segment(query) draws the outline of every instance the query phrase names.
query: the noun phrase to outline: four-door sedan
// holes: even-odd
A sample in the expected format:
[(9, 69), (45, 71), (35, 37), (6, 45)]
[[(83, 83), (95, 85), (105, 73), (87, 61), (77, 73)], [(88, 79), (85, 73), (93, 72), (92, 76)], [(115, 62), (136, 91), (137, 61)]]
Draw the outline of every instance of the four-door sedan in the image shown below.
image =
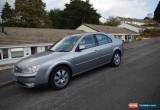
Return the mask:
[(123, 42), (119, 39), (110, 36), (104, 33), (99, 32), (97, 33), (86, 33), (67, 36), (65, 37), (54, 45), (49, 48), (46, 52), (41, 53), (25, 58), (18, 62), (14, 65), (14, 70), (13, 74), (15, 79), (17, 83), (25, 87), (31, 88), (42, 84), (47, 84), (51, 87), (55, 89), (61, 89), (66, 87), (69, 83), (72, 77), (74, 76), (90, 70), (109, 63), (116, 67), (120, 65), (121, 61), (121, 57), (123, 53)]

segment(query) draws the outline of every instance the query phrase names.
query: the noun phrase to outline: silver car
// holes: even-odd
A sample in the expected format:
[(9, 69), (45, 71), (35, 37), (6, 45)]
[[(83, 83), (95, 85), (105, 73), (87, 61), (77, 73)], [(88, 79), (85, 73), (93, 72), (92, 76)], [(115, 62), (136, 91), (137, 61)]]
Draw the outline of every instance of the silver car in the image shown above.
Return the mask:
[(97, 32), (99, 33), (86, 33), (67, 36), (62, 39), (49, 48), (46, 52), (41, 53), (25, 58), (18, 62), (14, 65), (14, 71), (13, 73), (15, 81), (22, 86), (29, 88), (44, 84), (48, 84), (51, 87), (55, 89), (61, 89), (66, 87), (69, 83), (72, 77), (80, 74), (108, 63), (116, 67), (120, 65), (121, 63), (121, 57), (123, 54), (123, 42), (119, 39), (113, 37), (101, 32)]

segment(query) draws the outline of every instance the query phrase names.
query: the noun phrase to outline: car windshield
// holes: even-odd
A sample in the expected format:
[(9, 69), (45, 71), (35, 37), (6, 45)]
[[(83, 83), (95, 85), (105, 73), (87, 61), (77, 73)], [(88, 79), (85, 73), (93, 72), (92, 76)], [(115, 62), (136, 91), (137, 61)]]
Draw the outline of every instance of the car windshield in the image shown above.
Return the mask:
[(80, 37), (81, 36), (69, 36), (67, 37), (66, 37), (59, 41), (49, 49), (50, 51), (59, 52), (67, 52), (71, 51), (74, 46)]

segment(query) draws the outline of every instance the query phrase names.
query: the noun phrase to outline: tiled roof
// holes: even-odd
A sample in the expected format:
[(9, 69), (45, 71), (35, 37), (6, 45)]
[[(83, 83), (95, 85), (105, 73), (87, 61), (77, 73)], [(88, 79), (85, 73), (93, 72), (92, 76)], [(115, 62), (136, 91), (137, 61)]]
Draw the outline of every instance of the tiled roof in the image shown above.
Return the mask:
[(82, 31), (72, 30), (56, 29), (50, 29), (34, 28), (25, 28), (11, 27), (7, 27), (6, 29), (5, 27), (5, 31), (8, 33), (6, 35), (1, 33), (0, 34), (0, 43), (1, 45), (6, 44), (26, 44), (43, 43), (52, 43), (67, 35), (74, 34), (82, 33)]
[(99, 25), (87, 24), (83, 24), (86, 26), (93, 29), (94, 30), (98, 31), (99, 32), (104, 32), (110, 34), (137, 34), (137, 33), (127, 29), (123, 28), (110, 26)]

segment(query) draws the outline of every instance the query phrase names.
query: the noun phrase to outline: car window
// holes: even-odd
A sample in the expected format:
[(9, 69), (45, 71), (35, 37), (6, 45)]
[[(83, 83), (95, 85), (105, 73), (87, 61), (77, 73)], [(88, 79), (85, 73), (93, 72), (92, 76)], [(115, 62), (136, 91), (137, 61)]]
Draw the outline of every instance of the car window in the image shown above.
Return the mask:
[(89, 48), (94, 47), (96, 46), (95, 39), (93, 35), (87, 35), (89, 36), (85, 36), (80, 43), (80, 45), (85, 45), (85, 49)]
[(99, 45), (108, 44), (106, 43), (111, 43), (112, 42), (111, 38), (108, 37), (108, 36), (101, 34), (96, 34), (96, 38), (98, 42)]
[(81, 36), (69, 36), (67, 37), (66, 37), (59, 41), (49, 49), (49, 50), (57, 52), (67, 52), (71, 51), (74, 46), (80, 37)]

